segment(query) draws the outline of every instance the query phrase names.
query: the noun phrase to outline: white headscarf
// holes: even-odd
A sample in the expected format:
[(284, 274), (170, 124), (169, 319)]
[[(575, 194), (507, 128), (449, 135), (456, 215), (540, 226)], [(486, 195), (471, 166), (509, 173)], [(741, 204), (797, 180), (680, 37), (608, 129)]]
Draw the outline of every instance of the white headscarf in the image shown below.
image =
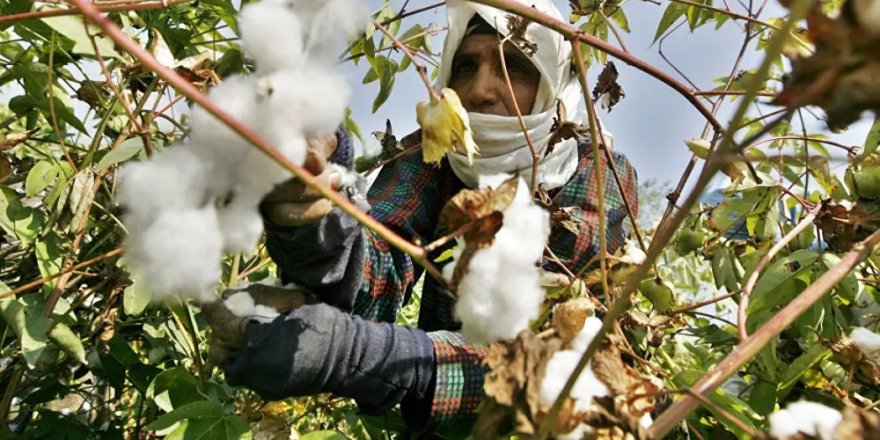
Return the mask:
[[(545, 154), (556, 111), (556, 102), (561, 100), (570, 114), (577, 112), (582, 95), (576, 74), (571, 69), (571, 47), (560, 34), (538, 24), (530, 24), (525, 33), (526, 39), (534, 43), (537, 49), (533, 55), (525, 54), (536, 66), (541, 76), (535, 103), (531, 113), (523, 116), (532, 143), (539, 153), (538, 182), (545, 190), (563, 186), (575, 172), (578, 164), (577, 140), (570, 139), (557, 143), (550, 154)], [(502, 173), (520, 174), (527, 182), (531, 181), (533, 158), (517, 116), (501, 116), (469, 112), (470, 125), (481, 154), (470, 165), (467, 155), (453, 152), (447, 156), (456, 175), (469, 187), (477, 187), (480, 176)], [(441, 59), (436, 86), (439, 91), (449, 83), (453, 58), (466, 33), (469, 22), (477, 13), (503, 36), (508, 35), (508, 13), (491, 7), (460, 0), (448, 0), (447, 4), (448, 30)], [(531, 0), (527, 4), (562, 21), (562, 16), (550, 0)], [(576, 121), (570, 115), (569, 120)]]

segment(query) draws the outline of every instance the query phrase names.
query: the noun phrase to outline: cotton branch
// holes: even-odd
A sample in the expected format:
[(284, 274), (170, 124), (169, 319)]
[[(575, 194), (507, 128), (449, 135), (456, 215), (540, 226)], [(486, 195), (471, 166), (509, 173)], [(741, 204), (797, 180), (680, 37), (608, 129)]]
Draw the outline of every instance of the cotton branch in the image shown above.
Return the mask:
[(815, 206), (795, 227), (778, 242), (761, 258), (749, 276), (743, 288), (738, 307), (737, 322), (738, 335), (741, 341), (747, 340), (748, 336), (746, 325), (747, 319), (746, 313), (749, 303), (750, 297), (760, 275), (763, 270), (770, 262), (776, 254), (780, 251), (801, 232), (811, 225), (817, 216), (822, 206), (821, 202)]
[[(852, 250), (843, 256), (838, 264), (832, 267), (757, 331), (741, 343), (713, 369), (697, 383), (691, 387), (692, 392), (705, 397), (754, 357), (773, 339), (794, 323), (797, 318), (816, 303), (859, 264), (869, 257), (874, 249), (880, 242), (880, 231), (876, 231), (868, 237), (854, 246)], [(699, 404), (699, 400), (687, 394), (683, 399), (677, 402), (661, 415), (649, 429), (650, 438), (662, 438)]]
[(423, 249), (404, 239), (359, 209), (344, 197), (320, 181), (302, 167), (290, 161), (258, 134), (220, 109), (189, 82), (181, 77), (174, 71), (164, 66), (140, 46), (123, 33), (117, 25), (102, 15), (95, 5), (85, 0), (70, 0), (81, 12), (88, 19), (98, 26), (121, 48), (140, 61), (144, 66), (164, 79), (182, 94), (206, 110), (277, 163), (293, 173), (298, 179), (321, 194), (365, 226), (371, 229), (386, 240), (393, 246), (408, 254), (438, 280), (443, 280), (442, 274), (430, 261)]
[(576, 39), (581, 42), (608, 54), (646, 73), (671, 87), (680, 94), (702, 114), (717, 131), (723, 131), (723, 127), (708, 108), (694, 95), (692, 89), (682, 84), (671, 76), (643, 60), (591, 35), (587, 34), (575, 27), (539, 11), (525, 4), (517, 3), (510, 0), (473, 0), (474, 3), (479, 3), (519, 15), (562, 34), (567, 39), (572, 40)]
[[(195, 0), (164, 0), (160, 1), (134, 1), (111, 5), (94, 4), (98, 11), (103, 12), (114, 12), (139, 10), (162, 9), (181, 4), (193, 2)], [(0, 25), (2, 25), (19, 21), (80, 14), (79, 9), (55, 9), (53, 8), (8, 15), (0, 17)]]

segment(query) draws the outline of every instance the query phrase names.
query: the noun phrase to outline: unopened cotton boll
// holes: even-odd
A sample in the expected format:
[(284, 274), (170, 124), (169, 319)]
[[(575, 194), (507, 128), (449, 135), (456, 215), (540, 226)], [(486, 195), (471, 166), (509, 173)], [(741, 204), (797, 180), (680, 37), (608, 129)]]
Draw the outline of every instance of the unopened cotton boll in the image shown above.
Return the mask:
[[(562, 350), (555, 353), (547, 364), (546, 371), (541, 383), (540, 404), (548, 409), (553, 404), (560, 394), (566, 382), (573, 372), (583, 354), (582, 352), (574, 350)], [(576, 400), (574, 408), (576, 412), (585, 412), (589, 410), (595, 397), (604, 397), (609, 395), (609, 391), (606, 385), (597, 378), (589, 365), (581, 373), (571, 391), (570, 397)]]
[(530, 321), (537, 317), (546, 292), (540, 285), (540, 272), (536, 264), (541, 259), (550, 228), (547, 212), (535, 205), (524, 182), (520, 179), (516, 195), (510, 206), (504, 211), (503, 225), (496, 235), (494, 242), (486, 248), (476, 251), (470, 261), (469, 266), (458, 287), (458, 298), (454, 308), (454, 315), (462, 324), (462, 333), (469, 341), (483, 343), (512, 338), (521, 331), (527, 329)]
[(157, 218), (142, 234), (130, 235), (126, 244), (133, 258), (132, 262), (147, 281), (154, 291), (161, 294), (184, 293), (206, 298), (214, 284), (221, 276), (222, 239), (215, 210), (211, 206), (200, 209), (165, 210), (159, 212)]
[(261, 74), (287, 68), (294, 68), (303, 63), (303, 31), (300, 20), (294, 12), (289, 8), (263, 1), (244, 5), (238, 18), (245, 50), (248, 54), (252, 55), (256, 63), (257, 69)]
[(819, 438), (821, 440), (833, 440), (836, 427), (843, 419), (842, 414), (837, 410), (818, 403), (806, 401), (799, 401), (788, 405), (785, 409), (774, 412), (769, 417), (770, 425), (770, 433), (774, 436), (780, 438), (786, 438), (800, 433)]
[(862, 327), (857, 327), (851, 332), (850, 337), (855, 345), (867, 359), (880, 363), (880, 335), (872, 332), (866, 328)]

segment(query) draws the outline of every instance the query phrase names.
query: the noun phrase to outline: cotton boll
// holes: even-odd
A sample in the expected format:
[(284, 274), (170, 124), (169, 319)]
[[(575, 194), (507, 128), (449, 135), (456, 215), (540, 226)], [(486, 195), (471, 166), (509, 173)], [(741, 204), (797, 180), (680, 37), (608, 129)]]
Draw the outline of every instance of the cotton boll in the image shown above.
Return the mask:
[(223, 251), (231, 253), (248, 253), (252, 252), (263, 231), (263, 222), (258, 210), (259, 197), (254, 198), (244, 194), (238, 194), (230, 204), (218, 210), (218, 220), (223, 239)]
[(255, 303), (253, 298), (248, 291), (242, 291), (233, 294), (224, 300), (224, 306), (235, 316), (243, 318), (251, 316), (255, 314)]
[(220, 259), (222, 255), (222, 240), (215, 210), (210, 206), (200, 209), (165, 210), (159, 212), (155, 221), (141, 234), (129, 236), (126, 245), (132, 258), (132, 263), (144, 277), (155, 292), (161, 294), (182, 293), (202, 297), (209, 293), (213, 285), (221, 276)]
[(330, 67), (311, 66), (295, 71), (279, 71), (261, 79), (261, 87), (271, 89), (271, 94), (267, 100), (268, 104), (266, 108), (267, 122), (273, 131), (294, 125), (298, 129), (308, 138), (314, 138), (333, 133), (343, 120), (350, 93), (349, 88), (344, 78)]
[[(545, 375), (541, 382), (540, 405), (549, 408), (553, 404), (560, 394), (566, 382), (573, 372), (583, 353), (572, 350), (562, 350), (555, 353), (547, 365)], [(602, 397), (610, 395), (606, 385), (598, 379), (588, 365), (582, 372), (575, 383), (570, 395), (575, 401), (575, 412), (585, 412), (589, 410), (595, 397)]]
[(131, 163), (124, 166), (120, 174), (119, 201), (126, 211), (125, 220), (130, 232), (140, 231), (148, 227), (159, 210), (172, 209), (195, 208), (204, 203), (205, 196), (204, 187), (207, 181), (208, 171), (205, 163), (189, 147), (181, 146), (163, 151), (151, 160)]
[(265, 2), (247, 4), (242, 8), (239, 18), (239, 24), (245, 49), (247, 53), (251, 54), (256, 62), (257, 68), (260, 73), (267, 73), (282, 69), (295, 67), (303, 62), (303, 30), (299, 19), (295, 13), (286, 7)]
[[(206, 158), (212, 158), (221, 163), (235, 163), (243, 152), (253, 148), (250, 144), (204, 108), (195, 105), (192, 110), (191, 137), (197, 153)], [(246, 77), (234, 76), (227, 79), (221, 84), (211, 89), (208, 95), (210, 100), (223, 111), (250, 128), (258, 131), (258, 123), (261, 119), (262, 101), (266, 99), (260, 96), (254, 79)]]
[(458, 287), (458, 299), (454, 308), (454, 316), (462, 322), (462, 333), (469, 341), (482, 343), (511, 338), (528, 327), (528, 323), (537, 316), (546, 291), (540, 285), (540, 273), (536, 264), (541, 258), (549, 231), (549, 220), (546, 212), (533, 203), (524, 182), (520, 180), (516, 196), (509, 207), (504, 212), (504, 222), (491, 246), (475, 252), (469, 263), (468, 271), (462, 278)]
[(602, 321), (595, 317), (587, 317), (581, 330), (576, 337), (572, 340), (571, 345), (573, 350), (581, 352), (585, 352), (590, 343), (594, 340), (602, 325)]
[(880, 336), (863, 327), (857, 327), (851, 332), (850, 337), (858, 348), (866, 358), (875, 362), (880, 362)]
[(785, 438), (797, 434), (798, 432), (825, 440), (833, 440), (836, 427), (843, 419), (842, 414), (837, 410), (818, 403), (806, 401), (799, 401), (789, 405), (784, 409), (772, 413), (769, 417), (770, 425), (770, 432), (774, 437)]
[(305, 38), (305, 43), (309, 57), (331, 64), (342, 49), (345, 39), (361, 30), (366, 23), (365, 17), (369, 17), (369, 12), (360, 0), (267, 0), (263, 2), (275, 5), (283, 5), (292, 9), (302, 21)]

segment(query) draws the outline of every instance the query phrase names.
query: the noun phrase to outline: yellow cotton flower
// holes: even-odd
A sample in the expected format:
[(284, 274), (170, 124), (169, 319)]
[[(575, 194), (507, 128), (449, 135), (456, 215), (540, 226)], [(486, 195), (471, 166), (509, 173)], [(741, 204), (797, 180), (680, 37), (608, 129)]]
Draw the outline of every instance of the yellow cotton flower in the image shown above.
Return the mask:
[(474, 141), (470, 127), (467, 113), (454, 90), (444, 87), (440, 101), (432, 97), (430, 102), (421, 102), (417, 104), (417, 120), (422, 130), (422, 139), (423, 161), (427, 163), (438, 163), (448, 151), (465, 153), (472, 164), (473, 155), (479, 153), (478, 147)]

